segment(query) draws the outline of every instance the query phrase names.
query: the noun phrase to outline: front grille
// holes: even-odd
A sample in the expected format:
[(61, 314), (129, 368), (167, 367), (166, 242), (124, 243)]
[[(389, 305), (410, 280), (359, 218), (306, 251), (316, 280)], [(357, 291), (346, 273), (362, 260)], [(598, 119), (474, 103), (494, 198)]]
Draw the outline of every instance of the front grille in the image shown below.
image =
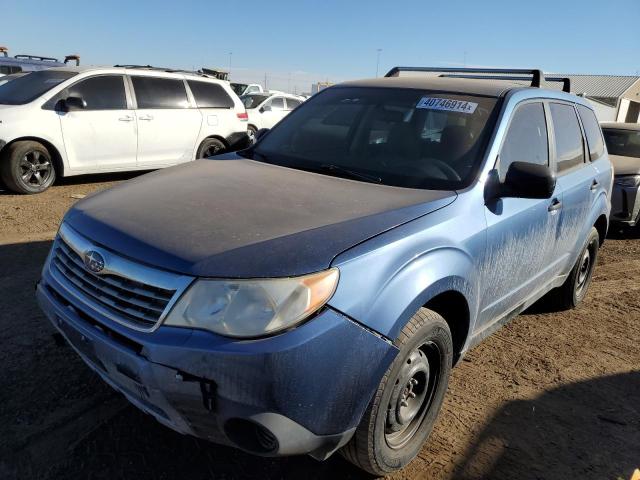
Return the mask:
[(74, 288), (82, 293), (90, 300), (111, 312), (124, 321), (143, 328), (152, 328), (159, 321), (175, 294), (176, 290), (165, 289), (146, 284), (135, 280), (108, 273), (98, 275), (86, 270), (82, 258), (59, 236), (55, 243), (51, 264)]

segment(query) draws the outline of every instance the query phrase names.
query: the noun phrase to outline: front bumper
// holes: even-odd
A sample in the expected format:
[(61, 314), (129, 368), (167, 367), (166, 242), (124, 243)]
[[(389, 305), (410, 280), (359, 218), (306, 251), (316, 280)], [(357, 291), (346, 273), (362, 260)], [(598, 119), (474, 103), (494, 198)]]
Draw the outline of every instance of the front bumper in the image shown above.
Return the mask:
[(334, 310), (328, 308), (300, 327), (276, 336), (257, 340), (237, 341), (202, 331), (162, 326), (152, 333), (136, 332), (106, 318), (69, 297), (46, 268), (37, 289), (38, 303), (49, 319), (87, 364), (134, 405), (174, 430), (265, 456), (309, 454), (319, 459), (325, 459), (350, 439), (382, 376), (397, 353), (395, 347)]
[(639, 187), (624, 187), (614, 183), (612, 194), (612, 198), (611, 221), (616, 223), (623, 224), (630, 226), (635, 226), (638, 222), (640, 215), (640, 200)]

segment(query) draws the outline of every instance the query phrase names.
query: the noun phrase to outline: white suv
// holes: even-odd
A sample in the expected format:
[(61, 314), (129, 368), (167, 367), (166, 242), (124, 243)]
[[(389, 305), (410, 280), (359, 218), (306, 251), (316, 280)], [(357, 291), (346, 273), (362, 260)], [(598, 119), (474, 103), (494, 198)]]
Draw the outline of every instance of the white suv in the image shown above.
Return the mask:
[(252, 143), (255, 141), (255, 135), (258, 130), (264, 128), (270, 129), (304, 101), (304, 97), (272, 91), (272, 92), (246, 94), (240, 97), (247, 110), (249, 122), (248, 129), (248, 133)]
[(17, 193), (38, 193), (48, 188), (57, 177), (104, 172), (156, 169), (246, 146), (248, 117), (242, 102), (226, 82), (198, 74), (149, 68), (114, 67), (108, 68), (68, 68), (64, 67), (34, 72), (0, 86), (0, 175), (6, 186)]

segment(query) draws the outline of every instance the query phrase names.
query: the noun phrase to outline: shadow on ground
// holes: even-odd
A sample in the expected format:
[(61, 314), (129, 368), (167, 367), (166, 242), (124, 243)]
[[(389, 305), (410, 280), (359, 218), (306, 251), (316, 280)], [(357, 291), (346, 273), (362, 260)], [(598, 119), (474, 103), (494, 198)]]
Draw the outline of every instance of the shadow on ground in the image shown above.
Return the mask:
[[(131, 179), (149, 172), (152, 170), (146, 170), (144, 171), (135, 171), (95, 174), (79, 175), (58, 179), (55, 181), (54, 186), (64, 186), (79, 185), (97, 183), (123, 181)], [(15, 195), (15, 193), (7, 189), (0, 179), (0, 195)]]

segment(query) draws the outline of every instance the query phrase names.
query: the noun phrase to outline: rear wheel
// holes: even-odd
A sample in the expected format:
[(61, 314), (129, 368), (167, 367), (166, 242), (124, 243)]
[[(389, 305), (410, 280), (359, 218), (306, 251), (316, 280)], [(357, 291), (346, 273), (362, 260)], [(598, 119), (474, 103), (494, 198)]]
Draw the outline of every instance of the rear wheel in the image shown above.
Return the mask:
[(250, 146), (254, 144), (256, 140), (256, 136), (257, 130), (253, 125), (249, 125), (247, 128), (247, 133), (249, 137)]
[(568, 277), (562, 286), (550, 292), (551, 300), (554, 307), (560, 310), (575, 308), (585, 297), (592, 278), (597, 258), (600, 243), (597, 229), (592, 227), (586, 244), (579, 256), (577, 261)]
[(224, 144), (220, 140), (213, 138), (206, 138), (201, 144), (198, 150), (196, 158), (198, 159), (211, 157), (219, 154), (224, 152), (226, 148)]
[(17, 193), (24, 194), (33, 194), (42, 192), (52, 185), (56, 177), (56, 172), (49, 151), (40, 143), (33, 141), (18, 141), (6, 147), (0, 160), (0, 175), (7, 188)]
[(351, 441), (341, 451), (342, 455), (357, 466), (375, 475), (384, 475), (403, 468), (418, 454), (431, 431), (441, 407), (452, 365), (453, 349), (449, 327), (441, 316), (427, 309), (420, 309), (403, 329), (396, 343), (400, 352), (385, 374)]

